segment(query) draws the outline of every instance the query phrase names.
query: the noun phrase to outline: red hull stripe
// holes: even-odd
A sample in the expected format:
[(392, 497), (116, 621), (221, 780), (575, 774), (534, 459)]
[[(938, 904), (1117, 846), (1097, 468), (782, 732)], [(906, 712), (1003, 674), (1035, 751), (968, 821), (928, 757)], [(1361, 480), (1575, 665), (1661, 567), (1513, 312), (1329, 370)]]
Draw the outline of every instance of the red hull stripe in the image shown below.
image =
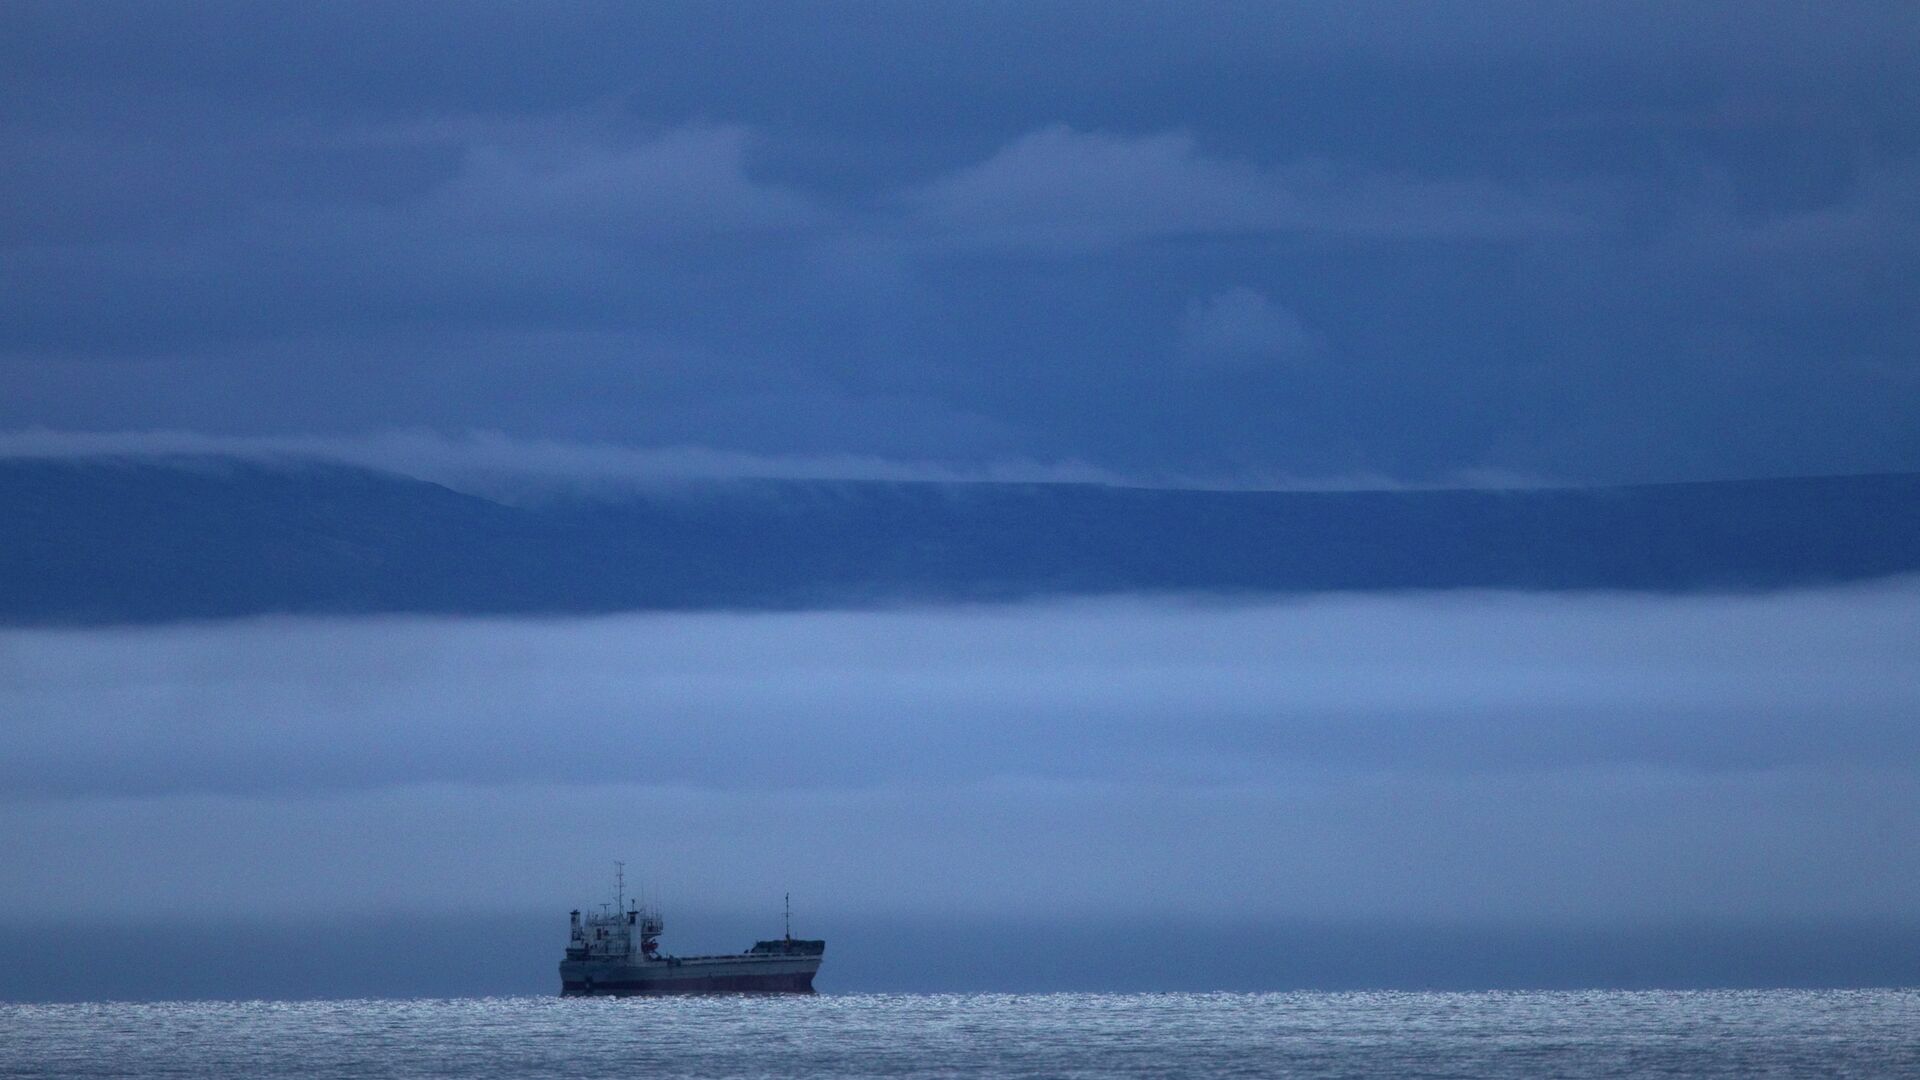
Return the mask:
[(647, 980), (574, 982), (563, 982), (562, 996), (613, 996), (718, 993), (813, 993), (812, 973), (752, 974)]

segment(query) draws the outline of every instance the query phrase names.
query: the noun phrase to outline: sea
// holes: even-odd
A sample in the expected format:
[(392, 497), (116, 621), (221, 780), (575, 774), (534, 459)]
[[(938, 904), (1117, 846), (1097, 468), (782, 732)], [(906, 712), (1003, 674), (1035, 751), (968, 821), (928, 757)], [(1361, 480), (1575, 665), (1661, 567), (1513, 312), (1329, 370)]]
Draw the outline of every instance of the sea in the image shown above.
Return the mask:
[(0, 1076), (100, 1078), (441, 1077), (1327, 1077), (1463, 1078), (1742, 1077), (1920, 1077), (1920, 990), (1809, 991), (943, 995), (863, 994), (775, 997), (281, 1001), (0, 1005)]

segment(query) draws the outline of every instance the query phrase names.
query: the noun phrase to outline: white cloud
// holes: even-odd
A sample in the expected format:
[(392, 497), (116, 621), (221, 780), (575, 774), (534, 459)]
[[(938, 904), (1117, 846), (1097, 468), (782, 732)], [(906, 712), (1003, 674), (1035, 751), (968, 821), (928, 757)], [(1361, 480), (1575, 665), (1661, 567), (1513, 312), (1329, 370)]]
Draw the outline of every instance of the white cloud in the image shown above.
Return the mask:
[(1245, 233), (1306, 232), (1389, 238), (1526, 238), (1563, 233), (1583, 227), (1582, 217), (1557, 195), (1508, 189), (1484, 180), (1359, 173), (1316, 159), (1275, 167), (1209, 156), (1188, 133), (1172, 132), (1135, 137), (1078, 131), (1056, 124), (1021, 136), (985, 160), (906, 192), (902, 199), (913, 215), (909, 228), (935, 244), (1061, 252), (1096, 250), (1158, 237)]
[(189, 431), (68, 432), (32, 429), (0, 433), (0, 459), (191, 455), (219, 455), (266, 461), (321, 460), (390, 471), (490, 496), (531, 495), (550, 490), (621, 491), (634, 487), (693, 481), (768, 478), (904, 481), (980, 481), (1129, 483), (1125, 476), (1080, 462), (991, 461), (974, 465), (897, 459), (852, 453), (768, 455), (709, 446), (633, 446), (604, 442), (516, 437), (489, 430), (446, 435), (426, 429), (390, 430), (357, 435), (211, 435)]
[(1121, 472), (1076, 460), (1040, 461), (1014, 458), (976, 462), (903, 459), (864, 454), (764, 454), (702, 445), (638, 446), (607, 442), (519, 437), (485, 429), (450, 435), (427, 429), (386, 430), (344, 435), (218, 435), (186, 430), (70, 431), (33, 428), (0, 432), (0, 460), (219, 455), (261, 461), (320, 460), (389, 471), (500, 499), (536, 498), (553, 492), (622, 494), (641, 487), (707, 480), (770, 478), (898, 481), (1095, 483), (1135, 487), (1234, 490), (1402, 490), (1423, 487), (1556, 487), (1552, 479), (1495, 467), (1449, 475), (1428, 484), (1414, 484), (1383, 473), (1365, 472), (1320, 476), (1275, 472), (1204, 475), (1170, 472)]
[(1181, 349), (1187, 356), (1205, 363), (1227, 364), (1270, 363), (1286, 366), (1310, 361), (1325, 352), (1324, 338), (1309, 329), (1292, 310), (1273, 302), (1263, 293), (1242, 285), (1203, 300), (1189, 302), (1181, 329)]
[(827, 215), (803, 194), (751, 178), (748, 162), (753, 133), (738, 126), (688, 126), (636, 141), (574, 132), (564, 137), (501, 133), (467, 144), (462, 171), (430, 197), (424, 208), (455, 223), (510, 230), (617, 230), (623, 234), (666, 235), (790, 230), (821, 224)]

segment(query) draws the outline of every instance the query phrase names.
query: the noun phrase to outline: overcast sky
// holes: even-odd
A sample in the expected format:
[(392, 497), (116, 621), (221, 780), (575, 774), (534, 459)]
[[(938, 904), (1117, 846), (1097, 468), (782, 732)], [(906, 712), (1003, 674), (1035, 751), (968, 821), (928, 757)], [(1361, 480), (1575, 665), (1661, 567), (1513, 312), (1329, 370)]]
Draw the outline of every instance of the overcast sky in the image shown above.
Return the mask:
[(1579, 481), (1920, 469), (1920, 16), (1912, 4), (1528, 3), (1176, 4), (495, 5), (9, 4), (0, 53), (0, 428), (355, 438), (405, 431), (815, 460), (841, 456), (1221, 479), (1383, 476), (1420, 483), (1491, 474)]
[[(1580, 483), (1920, 470), (1920, 4), (1612, 2), (605, 4), (12, 2), (0, 14), (0, 455), (151, 449), (318, 453), (458, 482), (474, 469), (537, 477), (657, 474), (1066, 479), (1246, 486)], [(490, 911), (558, 913), (595, 900), (616, 857), (683, 911), (736, 911), (790, 888), (824, 917), (1094, 917), (1668, 920), (1907, 919), (1920, 892), (1919, 586), (1910, 581), (1759, 596), (1416, 595), (1221, 604), (1169, 597), (1048, 606), (554, 620), (272, 620), (131, 629), (0, 630), (0, 924), (66, 919), (119, 895), (153, 918)], [(27, 930), (46, 966), (59, 972), (58, 938)]]

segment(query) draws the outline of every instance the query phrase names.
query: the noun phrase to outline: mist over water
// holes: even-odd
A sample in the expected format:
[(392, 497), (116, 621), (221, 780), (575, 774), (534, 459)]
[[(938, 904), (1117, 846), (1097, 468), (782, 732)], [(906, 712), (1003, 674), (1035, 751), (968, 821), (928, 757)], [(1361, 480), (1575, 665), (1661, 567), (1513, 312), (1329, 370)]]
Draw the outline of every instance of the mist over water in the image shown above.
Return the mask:
[[(1800, 920), (1637, 922), (1354, 918), (1221, 920), (1178, 916), (1009, 916), (824, 914), (803, 910), (795, 916), (794, 933), (827, 939), (826, 961), (814, 985), (823, 994), (1449, 990), (1742, 989), (1920, 986), (1920, 924), (1912, 920)], [(150, 920), (130, 912), (0, 927), (0, 999), (42, 1002), (405, 999), (558, 994), (557, 964), (568, 924), (564, 910), (488, 916), (451, 908), (437, 913), (380, 916)], [(684, 954), (733, 952), (780, 931), (779, 912), (675, 911), (667, 921), (669, 950)]]

